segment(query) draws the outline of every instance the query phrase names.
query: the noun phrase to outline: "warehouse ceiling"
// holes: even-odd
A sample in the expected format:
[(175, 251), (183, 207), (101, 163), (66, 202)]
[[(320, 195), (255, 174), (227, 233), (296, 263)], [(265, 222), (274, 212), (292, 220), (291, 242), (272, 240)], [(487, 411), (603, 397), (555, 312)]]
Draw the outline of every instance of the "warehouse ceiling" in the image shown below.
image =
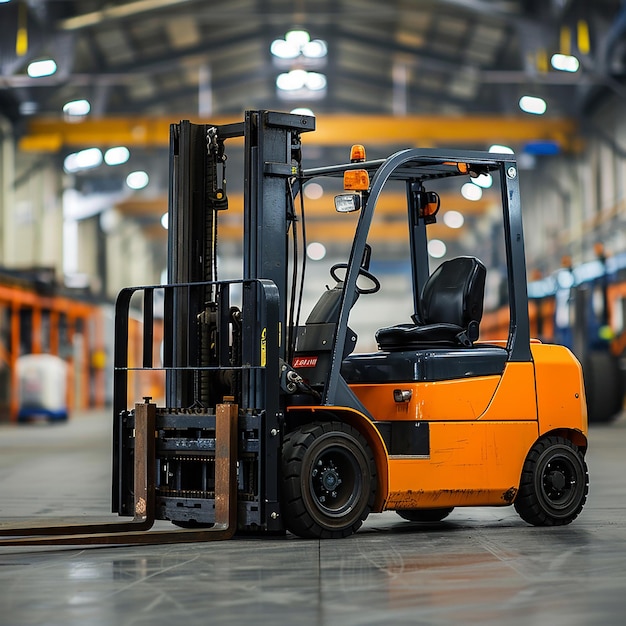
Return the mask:
[[(386, 115), (465, 114), (519, 114), (518, 101), (523, 94), (537, 95), (547, 100), (549, 116), (583, 116), (603, 89), (624, 95), (626, 9), (622, 0), (306, 0), (6, 0), (0, 6), (0, 114), (22, 123), (35, 116), (62, 116), (63, 105), (72, 100), (87, 99), (91, 106), (90, 116), (193, 114), (204, 116), (239, 114), (245, 109), (264, 108), (286, 110), (305, 106), (317, 113), (378, 113)], [(326, 57), (316, 48), (313, 56), (281, 59), (270, 53), (271, 44), (296, 28), (326, 45)], [(276, 78), (294, 69), (314, 72), (314, 85), (280, 90)], [(573, 53), (581, 63), (576, 73), (556, 71), (549, 64), (554, 52)], [(32, 78), (26, 72), (31, 61), (53, 58), (58, 68), (52, 76)]]
[[(385, 156), (391, 148), (448, 144), (485, 149), (492, 143), (511, 143), (520, 156), (534, 140), (553, 141), (559, 150), (576, 149), (578, 134), (597, 103), (607, 92), (626, 100), (626, 0), (38, 0), (0, 0), (0, 116), (12, 122), (22, 151), (47, 152), (62, 165), (79, 148), (129, 146), (133, 157), (118, 167), (97, 166), (74, 174), (70, 184), (79, 192), (78, 207), (86, 195), (109, 195), (118, 213), (141, 225), (162, 252), (165, 232), (158, 223), (167, 206), (168, 124), (182, 118), (219, 124), (240, 119), (245, 109), (310, 109), (317, 117), (318, 131), (307, 138), (306, 165), (344, 161), (346, 145), (363, 141), (371, 158)], [(127, 175), (139, 168), (150, 173), (150, 186), (129, 195)], [(546, 103), (545, 116), (520, 111), (521, 96), (541, 97)], [(557, 70), (550, 63), (554, 53), (574, 56), (579, 65), (576, 72)], [(57, 71), (45, 76), (29, 76), (31, 63), (53, 59)], [(72, 101), (88, 101), (88, 114), (70, 115), (63, 109)], [(242, 190), (229, 186), (233, 206)]]

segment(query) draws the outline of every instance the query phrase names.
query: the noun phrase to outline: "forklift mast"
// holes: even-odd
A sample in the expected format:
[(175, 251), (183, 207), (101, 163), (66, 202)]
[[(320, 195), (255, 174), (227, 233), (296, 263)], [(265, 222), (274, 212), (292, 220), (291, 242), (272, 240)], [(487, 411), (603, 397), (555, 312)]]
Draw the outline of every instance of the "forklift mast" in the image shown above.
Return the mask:
[[(267, 111), (247, 111), (242, 123), (214, 126), (183, 121), (171, 126), (168, 249), (168, 285), (162, 287), (164, 330), (162, 364), (166, 374), (165, 408), (156, 417), (167, 435), (157, 444), (157, 515), (179, 524), (213, 524), (214, 443), (215, 409), (226, 397), (240, 408), (239, 460), (245, 469), (240, 476), (240, 527), (280, 530), (277, 480), (280, 446), (280, 423), (284, 417), (284, 402), (278, 383), (280, 377), (279, 364), (285, 362), (287, 349), (286, 332), (288, 289), (288, 231), (295, 226), (291, 181), (301, 174), (301, 133), (314, 130), (315, 118)], [(116, 338), (118, 342), (114, 397), (116, 418), (114, 444), (113, 509), (121, 514), (131, 514), (133, 504), (132, 447), (133, 411), (127, 411), (128, 383), (127, 349), (122, 345), (129, 328), (124, 327), (127, 308), (138, 290), (143, 292), (144, 330), (152, 326), (155, 317), (153, 288), (130, 288), (118, 298)], [(243, 278), (238, 281), (217, 281), (218, 212), (228, 209), (225, 142), (244, 138)], [(143, 367), (154, 368), (154, 356), (144, 354)]]

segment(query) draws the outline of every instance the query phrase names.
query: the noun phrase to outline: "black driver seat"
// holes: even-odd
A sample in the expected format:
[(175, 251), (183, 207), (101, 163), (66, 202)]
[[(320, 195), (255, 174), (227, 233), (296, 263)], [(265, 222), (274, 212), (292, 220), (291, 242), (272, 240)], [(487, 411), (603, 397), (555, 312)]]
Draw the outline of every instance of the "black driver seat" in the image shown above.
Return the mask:
[(478, 338), (480, 321), (482, 317), (486, 269), (482, 262), (474, 257), (458, 257), (442, 263), (431, 275), (424, 286), (419, 303), (418, 311), (414, 318), (416, 324), (406, 324), (383, 328), (377, 331), (376, 336), (380, 349), (389, 351), (418, 349), (427, 345), (458, 346), (471, 347)]

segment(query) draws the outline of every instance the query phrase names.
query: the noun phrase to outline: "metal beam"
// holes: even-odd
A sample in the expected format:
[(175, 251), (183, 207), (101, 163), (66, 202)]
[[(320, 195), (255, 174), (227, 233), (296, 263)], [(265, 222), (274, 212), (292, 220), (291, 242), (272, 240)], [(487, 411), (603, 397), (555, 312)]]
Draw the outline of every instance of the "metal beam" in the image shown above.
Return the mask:
[(70, 31), (74, 31), (102, 24), (100, 23), (130, 18), (142, 13), (146, 13), (162, 9), (170, 9), (180, 5), (187, 4), (191, 0), (136, 0), (133, 2), (128, 2), (118, 6), (108, 7), (104, 9), (78, 15), (62, 20), (57, 23), (57, 27), (61, 30)]
[[(578, 150), (580, 142), (577, 122), (570, 119), (523, 116), (506, 116), (474, 115), (458, 117), (440, 116), (416, 116), (396, 117), (380, 115), (344, 115), (330, 114), (317, 117), (317, 130), (306, 138), (306, 145), (333, 146), (345, 146), (355, 143), (408, 147), (424, 147), (440, 145), (486, 147), (492, 143), (516, 145), (530, 141), (547, 140), (555, 141), (565, 151)], [(18, 142), (21, 151), (58, 152), (64, 148), (75, 149), (91, 146), (167, 147), (169, 140), (169, 125), (183, 119), (195, 119), (198, 124), (197, 116), (183, 115), (153, 118), (133, 117), (86, 119), (80, 122), (66, 122), (57, 118), (33, 118), (29, 123), (25, 134)], [(203, 121), (218, 125), (235, 122), (240, 118), (227, 116)]]
[[(317, 199), (306, 199), (305, 206), (307, 236), (310, 241), (321, 241), (326, 243), (351, 242), (356, 228), (357, 214), (338, 216), (334, 209), (331, 193)], [(402, 193), (384, 193), (378, 204), (370, 233), (370, 242), (395, 242), (404, 241), (408, 238), (406, 194)], [(165, 239), (167, 233), (160, 224), (160, 218), (168, 209), (166, 196), (158, 196), (154, 198), (131, 198), (115, 205), (115, 209), (125, 217), (139, 219), (144, 233), (150, 239)], [(229, 210), (220, 213), (219, 234), (221, 241), (243, 241), (243, 194), (231, 193), (229, 197)], [(442, 216), (447, 210), (459, 210), (465, 217), (478, 216), (486, 212), (497, 198), (494, 193), (486, 193), (481, 200), (474, 202), (466, 200), (460, 194), (444, 193), (441, 196), (441, 212)], [(467, 226), (457, 229), (451, 229), (441, 222), (429, 227), (429, 235), (448, 241), (458, 239), (467, 234)]]
[[(161, 217), (168, 209), (168, 196), (162, 195), (148, 198), (131, 197), (116, 204), (115, 209), (125, 216), (142, 219), (149, 218), (159, 221)], [(447, 210), (459, 210), (465, 217), (480, 215), (486, 212), (493, 203), (498, 201), (497, 193), (486, 191), (479, 201), (470, 201), (463, 198), (460, 194), (448, 193), (440, 193), (441, 209), (441, 215)], [(383, 193), (376, 208), (375, 217), (380, 217), (386, 220), (405, 220), (407, 212), (406, 193), (396, 192)], [(337, 214), (334, 208), (332, 193), (326, 193), (319, 199), (305, 198), (305, 212), (307, 220), (325, 221), (326, 225), (331, 226), (326, 220), (337, 220)], [(230, 220), (241, 223), (243, 212), (243, 193), (228, 193), (229, 209), (219, 215), (222, 222)], [(350, 220), (350, 216), (344, 216), (344, 221)]]

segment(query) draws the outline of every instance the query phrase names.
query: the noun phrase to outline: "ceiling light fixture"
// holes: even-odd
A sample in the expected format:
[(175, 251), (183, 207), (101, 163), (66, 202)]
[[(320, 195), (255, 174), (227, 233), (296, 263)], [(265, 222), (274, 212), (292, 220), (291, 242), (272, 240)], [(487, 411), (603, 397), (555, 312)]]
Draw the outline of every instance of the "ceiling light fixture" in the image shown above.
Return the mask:
[(99, 166), (102, 162), (103, 158), (101, 150), (95, 147), (85, 149), (67, 156), (64, 161), (64, 170), (69, 173), (77, 172), (81, 170), (94, 168)]
[(291, 110), (290, 113), (300, 115), (305, 115), (313, 117), (315, 117), (315, 114), (312, 109), (305, 107), (298, 107)]
[(443, 213), (443, 218), (444, 224), (450, 228), (454, 229), (458, 229), (462, 227), (464, 223), (464, 216), (458, 211), (454, 210), (450, 210)]
[(63, 113), (68, 116), (73, 117), (79, 117), (86, 116), (90, 111), (90, 104), (86, 99), (81, 99), (68, 102), (63, 106)]
[(279, 89), (283, 91), (293, 91), (303, 89), (307, 89), (313, 91), (320, 91), (326, 88), (327, 81), (325, 75), (317, 72), (310, 72), (300, 69), (294, 69), (289, 72), (279, 74), (276, 80), (276, 84)]
[(441, 258), (445, 255), (447, 250), (446, 246), (444, 242), (438, 239), (433, 239), (428, 242), (427, 246), (428, 254), (432, 257), (437, 259)]
[(29, 64), (27, 68), (27, 72), (28, 76), (32, 78), (36, 78), (48, 76), (52, 75), (57, 71), (57, 66), (54, 60), (50, 59), (42, 59), (44, 60), (35, 61)]
[(525, 95), (520, 98), (519, 102), (519, 106), (521, 110), (527, 113), (537, 115), (541, 115), (545, 113), (547, 108), (546, 101), (539, 97)]
[(134, 171), (127, 176), (126, 181), (127, 186), (134, 190), (139, 190), (144, 188), (148, 185), (149, 179), (148, 174), (144, 171)]
[(491, 153), (510, 154), (514, 154), (514, 150), (511, 148), (507, 146), (498, 144), (494, 144), (487, 150)]
[(551, 60), (551, 64), (554, 69), (561, 71), (569, 72), (573, 73), (579, 70), (580, 64), (578, 60), (575, 56), (557, 53), (552, 55)]
[(311, 242), (307, 247), (307, 255), (311, 260), (318, 261), (323, 259), (326, 255), (326, 247), (322, 243), (318, 242)]
[(461, 195), (466, 199), (472, 201), (479, 201), (482, 197), (482, 188), (478, 186), (472, 182), (466, 182), (461, 188)]
[(483, 173), (472, 179), (472, 182), (476, 185), (485, 189), (490, 188), (493, 183), (493, 179), (490, 173)]
[(107, 165), (112, 166), (119, 165), (127, 162), (130, 156), (130, 152), (128, 148), (124, 146), (119, 146), (110, 148), (105, 152), (104, 156), (104, 160)]
[(275, 40), (271, 43), (270, 50), (273, 56), (279, 59), (295, 59), (299, 57), (304, 57), (310, 59), (323, 59), (327, 54), (327, 46), (326, 42), (320, 39), (311, 40), (309, 33), (305, 30), (299, 29), (295, 29), (286, 33), (285, 38)]

